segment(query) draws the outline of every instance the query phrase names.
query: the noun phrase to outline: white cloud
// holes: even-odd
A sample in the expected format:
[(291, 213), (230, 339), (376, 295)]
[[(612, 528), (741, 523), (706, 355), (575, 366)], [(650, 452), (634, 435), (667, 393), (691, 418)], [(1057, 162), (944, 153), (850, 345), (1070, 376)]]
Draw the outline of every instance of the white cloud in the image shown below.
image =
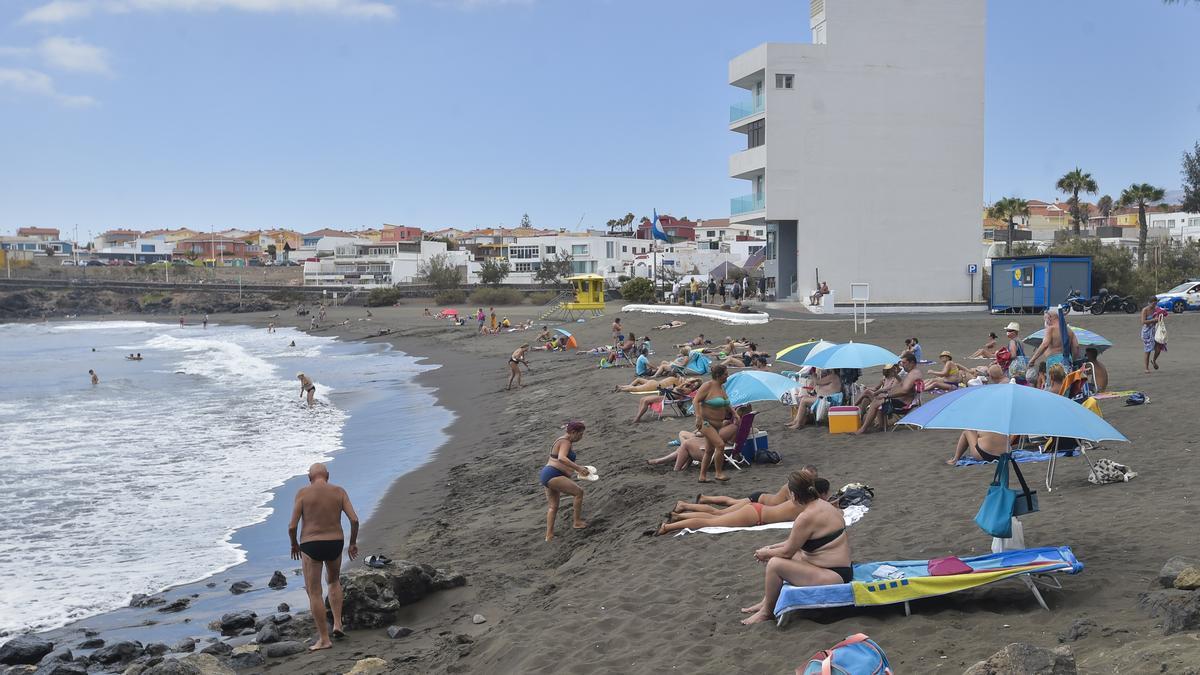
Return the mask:
[(231, 10), (257, 13), (322, 13), (364, 18), (392, 18), (395, 14), (395, 7), (385, 0), (53, 0), (27, 12), (20, 21), (26, 23), (59, 23), (88, 17), (96, 13), (118, 14), (131, 12), (202, 11)]
[(108, 75), (112, 73), (108, 60), (108, 53), (106, 49), (95, 46), (77, 38), (51, 37), (42, 41), (38, 47), (38, 52), (45, 63), (52, 67), (67, 71), (93, 73)]
[(108, 75), (112, 74), (107, 50), (90, 44), (82, 39), (55, 36), (44, 39), (34, 47), (14, 47), (0, 46), (0, 58), (13, 58), (23, 60), (37, 59), (50, 68), (66, 71)]
[(67, 107), (89, 107), (96, 104), (96, 100), (88, 96), (67, 95), (57, 91), (52, 78), (44, 73), (35, 70), (25, 69), (4, 68), (0, 67), (0, 89), (8, 89), (21, 94), (32, 94), (50, 98)]

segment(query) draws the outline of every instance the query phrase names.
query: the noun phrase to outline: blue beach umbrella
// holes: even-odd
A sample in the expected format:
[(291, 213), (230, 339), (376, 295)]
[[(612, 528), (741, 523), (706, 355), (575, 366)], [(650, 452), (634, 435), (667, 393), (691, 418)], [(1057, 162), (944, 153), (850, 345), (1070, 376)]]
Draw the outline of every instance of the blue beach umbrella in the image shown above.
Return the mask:
[(872, 344), (852, 342), (841, 344), (810, 354), (800, 365), (805, 366), (811, 366), (822, 369), (862, 369), (896, 363), (899, 361), (899, 356), (888, 350)]
[[(1069, 326), (1070, 330), (1074, 333), (1080, 345), (1085, 348), (1090, 347), (1096, 348), (1098, 352), (1103, 352), (1112, 346), (1111, 342), (1102, 336), (1092, 331), (1074, 326)], [(1022, 341), (1035, 347), (1040, 346), (1044, 338), (1045, 329), (1041, 329), (1025, 337)]]
[(569, 332), (561, 328), (556, 328), (555, 331), (559, 333), (568, 338), (572, 337), (572, 333)]
[(968, 429), (1008, 435), (1049, 436), (1099, 441), (1107, 440), (1128, 441), (1126, 437), (1101, 417), (1068, 398), (1033, 387), (1010, 383), (970, 387), (937, 396), (904, 417), (899, 423), (926, 429)]
[(780, 351), (776, 355), (776, 360), (799, 366), (804, 365), (804, 360), (814, 353), (818, 353), (824, 350), (835, 346), (835, 343), (830, 342), (823, 340), (813, 340), (792, 345)]
[(726, 381), (724, 386), (729, 398), (730, 405), (735, 406), (756, 402), (766, 401), (783, 402), (786, 396), (788, 402), (792, 401), (790, 393), (797, 385), (796, 381), (778, 374), (764, 371), (743, 371), (731, 375)]

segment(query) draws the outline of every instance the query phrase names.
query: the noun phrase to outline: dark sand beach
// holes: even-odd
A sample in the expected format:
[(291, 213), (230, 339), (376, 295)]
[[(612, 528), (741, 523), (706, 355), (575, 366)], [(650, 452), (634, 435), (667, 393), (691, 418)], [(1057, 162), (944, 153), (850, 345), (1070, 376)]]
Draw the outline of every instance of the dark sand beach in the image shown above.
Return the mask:
[[(991, 540), (971, 522), (993, 473), (991, 467), (948, 467), (957, 432), (902, 430), (859, 437), (829, 434), (823, 426), (790, 432), (785, 408), (763, 405), (757, 421), (784, 462), (737, 472), (727, 484), (698, 485), (695, 472), (646, 465), (690, 420), (631, 422), (637, 398), (611, 389), (632, 378), (631, 368), (597, 369), (595, 357), (534, 351), (525, 388), (506, 393), (506, 357), (522, 342), (533, 342), (537, 330), (477, 338), (472, 325), (458, 327), (422, 316), (421, 304), (379, 309), (331, 308), (328, 321), (350, 323), (317, 332), (352, 340), (389, 340), (399, 349), (443, 366), (420, 377), (438, 389), (439, 403), (457, 414), (448, 442), (431, 462), (396, 481), (362, 531), (360, 549), (466, 573), (469, 585), (411, 604), (398, 622), (416, 633), (394, 641), (382, 630), (353, 631), (332, 650), (267, 662), (269, 672), (345, 672), (368, 655), (385, 659), (393, 673), (790, 672), (816, 651), (862, 631), (881, 643), (898, 673), (960, 672), (1013, 641), (1052, 647), (1066, 639), (1082, 672), (1186, 672), (1200, 662), (1200, 636), (1191, 631), (1168, 636), (1137, 607), (1139, 594), (1152, 588), (1162, 563), (1174, 555), (1195, 555), (1200, 538), (1200, 506), (1195, 498), (1197, 433), (1193, 427), (1200, 318), (1171, 316), (1171, 344), (1158, 373), (1143, 374), (1137, 315), (1075, 316), (1070, 321), (1106, 336), (1116, 345), (1103, 355), (1115, 390), (1145, 390), (1153, 404), (1127, 408), (1120, 399), (1102, 402), (1103, 414), (1133, 442), (1104, 444), (1091, 458), (1110, 457), (1139, 472), (1132, 482), (1098, 486), (1087, 483), (1083, 458), (1060, 459), (1053, 493), (1044, 491), (1044, 464), (1023, 465), (1041, 500), (1041, 511), (1024, 519), (1028, 546), (1070, 546), (1087, 568), (1077, 576), (1061, 576), (1063, 591), (1043, 591), (1052, 612), (1041, 610), (1022, 582), (1008, 581), (913, 604), (910, 618), (899, 606), (811, 611), (781, 629), (772, 624), (741, 626), (739, 608), (757, 600), (762, 591), (762, 565), (751, 556), (755, 548), (784, 539), (786, 530), (672, 537), (645, 537), (676, 501), (702, 493), (738, 496), (779, 487), (790, 472), (812, 462), (834, 486), (865, 481), (877, 494), (869, 515), (848, 530), (854, 561), (916, 559), (987, 553)], [(857, 338), (899, 351), (905, 336), (918, 335), (928, 358), (945, 348), (963, 359), (1012, 319), (1022, 322), (1022, 336), (1039, 327), (1040, 318), (970, 314), (875, 315), (867, 336)], [(770, 352), (813, 336), (841, 342), (855, 337), (849, 320), (839, 317), (781, 318), (763, 326), (737, 327), (686, 317), (687, 327), (651, 332), (664, 316), (622, 313), (627, 331), (652, 334), (657, 359), (696, 334), (746, 336)], [(543, 542), (546, 502), (536, 476), (565, 420), (586, 420), (588, 433), (577, 446), (580, 463), (597, 466), (603, 478), (585, 485), (585, 530), (572, 530), (564, 507), (555, 541)], [(569, 326), (584, 347), (605, 343), (617, 305), (605, 317)], [(266, 325), (265, 315), (225, 315), (212, 321)], [(515, 322), (538, 315), (533, 306), (497, 310)], [(1081, 619), (1094, 623), (1084, 637), (1067, 641), (1068, 630)], [(403, 420), (397, 420), (395, 443), (404, 444)]]

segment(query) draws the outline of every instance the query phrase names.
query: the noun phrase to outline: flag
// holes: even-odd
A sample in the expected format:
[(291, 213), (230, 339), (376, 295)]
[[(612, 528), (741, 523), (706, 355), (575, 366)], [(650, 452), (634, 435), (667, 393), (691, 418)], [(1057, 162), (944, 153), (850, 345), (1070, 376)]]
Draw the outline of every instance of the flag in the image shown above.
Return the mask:
[(655, 209), (653, 213), (653, 219), (651, 223), (651, 233), (654, 239), (670, 242), (670, 239), (661, 226)]

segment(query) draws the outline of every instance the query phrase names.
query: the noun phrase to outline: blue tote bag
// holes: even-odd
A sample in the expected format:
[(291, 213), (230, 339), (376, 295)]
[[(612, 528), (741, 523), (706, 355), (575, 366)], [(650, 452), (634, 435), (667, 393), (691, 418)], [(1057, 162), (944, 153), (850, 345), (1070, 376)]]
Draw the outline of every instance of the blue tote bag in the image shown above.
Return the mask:
[(1009, 488), (1009, 463), (1012, 457), (1007, 452), (1000, 455), (994, 475), (986, 496), (975, 517), (975, 523), (986, 533), (997, 538), (1010, 538), (1012, 534), (1011, 521), (1018, 492)]

